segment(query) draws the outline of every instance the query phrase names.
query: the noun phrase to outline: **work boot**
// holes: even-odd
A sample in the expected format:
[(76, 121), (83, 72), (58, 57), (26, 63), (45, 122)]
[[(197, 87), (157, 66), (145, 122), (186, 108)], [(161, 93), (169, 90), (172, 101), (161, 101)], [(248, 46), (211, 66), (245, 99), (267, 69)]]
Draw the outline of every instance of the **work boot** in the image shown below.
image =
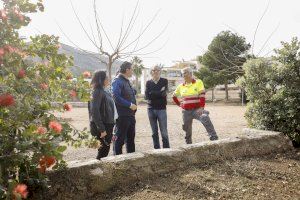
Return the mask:
[(215, 136), (210, 136), (209, 140), (210, 138), (210, 141), (218, 140), (218, 136), (217, 135)]

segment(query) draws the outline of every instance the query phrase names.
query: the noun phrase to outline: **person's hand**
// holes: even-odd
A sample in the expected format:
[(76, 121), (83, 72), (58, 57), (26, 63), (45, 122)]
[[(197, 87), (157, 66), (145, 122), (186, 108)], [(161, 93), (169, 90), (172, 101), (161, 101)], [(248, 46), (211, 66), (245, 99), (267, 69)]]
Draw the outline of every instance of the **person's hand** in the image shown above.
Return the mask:
[(115, 142), (117, 140), (118, 136), (114, 134), (112, 138), (112, 141)]
[(135, 104), (131, 104), (130, 109), (134, 111), (137, 110), (137, 106)]
[(98, 140), (96, 140), (96, 141), (88, 145), (90, 146), (87, 147), (95, 149), (99, 149), (101, 146), (101, 142)]
[(205, 109), (202, 108), (198, 108), (200, 109), (196, 109), (198, 110), (196, 111), (199, 116), (201, 116), (203, 114), (203, 110)]
[(100, 138), (104, 138), (107, 134), (106, 131), (100, 133)]

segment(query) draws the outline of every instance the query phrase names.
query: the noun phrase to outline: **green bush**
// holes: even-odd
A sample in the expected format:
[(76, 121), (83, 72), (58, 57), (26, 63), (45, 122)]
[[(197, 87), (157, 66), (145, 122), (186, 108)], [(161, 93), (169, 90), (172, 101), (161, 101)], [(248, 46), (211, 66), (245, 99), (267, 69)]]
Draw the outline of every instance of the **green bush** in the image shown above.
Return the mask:
[(250, 127), (278, 131), (282, 132), (289, 136), (294, 142), (299, 143), (300, 141), (300, 51), (300, 44), (296, 38), (292, 38), (294, 39), (289, 43), (282, 42), (282, 48), (275, 50), (276, 55), (271, 58), (266, 58), (252, 59), (246, 62), (243, 67), (245, 72), (244, 76), (239, 79), (238, 82), (241, 86), (245, 88), (249, 102), (246, 114), (246, 118)]

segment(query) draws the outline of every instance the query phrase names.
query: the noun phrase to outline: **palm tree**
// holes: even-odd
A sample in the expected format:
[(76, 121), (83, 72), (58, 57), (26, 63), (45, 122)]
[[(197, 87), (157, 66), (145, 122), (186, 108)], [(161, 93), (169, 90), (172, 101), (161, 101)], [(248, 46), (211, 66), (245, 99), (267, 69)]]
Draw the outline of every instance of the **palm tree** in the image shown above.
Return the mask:
[(133, 69), (133, 70), (135, 77), (135, 85), (137, 92), (138, 94), (139, 92), (139, 78), (142, 74), (142, 70), (144, 69), (144, 66), (141, 59), (139, 57), (135, 56), (131, 61)]

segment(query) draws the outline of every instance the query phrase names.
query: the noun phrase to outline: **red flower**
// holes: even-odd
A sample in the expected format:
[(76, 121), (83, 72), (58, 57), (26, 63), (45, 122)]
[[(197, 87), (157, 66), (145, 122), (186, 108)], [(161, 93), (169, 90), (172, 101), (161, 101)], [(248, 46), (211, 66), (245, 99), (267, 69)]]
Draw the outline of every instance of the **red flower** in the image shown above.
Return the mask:
[(24, 199), (27, 198), (28, 194), (27, 187), (27, 185), (23, 184), (19, 184), (14, 188), (14, 192), (13, 190), (15, 196), (17, 196), (17, 195)]
[(41, 83), (40, 86), (40, 88), (44, 90), (48, 89), (48, 85), (45, 83)]
[(41, 126), (37, 128), (37, 133), (40, 134), (45, 134), (47, 132), (47, 128), (45, 127), (44, 127)]
[(5, 54), (5, 52), (3, 48), (0, 48), (0, 58), (4, 56)]
[(48, 156), (50, 157), (46, 157), (46, 167), (50, 167), (56, 163), (56, 158), (53, 156)]
[(40, 173), (45, 173), (46, 169), (47, 168), (48, 168), (52, 166), (56, 163), (56, 158), (53, 156), (42, 156), (39, 161), (39, 167), (38, 169)]
[(7, 12), (3, 9), (4, 10), (0, 10), (0, 18), (4, 21), (6, 21), (8, 19), (7, 14)]
[(24, 69), (20, 69), (18, 73), (18, 78), (20, 78), (20, 79), (25, 77), (26, 73)]
[(6, 107), (14, 105), (15, 103), (14, 97), (10, 94), (4, 94), (0, 95), (0, 106)]
[(39, 166), (38, 169), (39, 172), (44, 174), (46, 170), (46, 166)]
[(20, 14), (19, 13), (18, 17), (21, 22), (25, 21), (24, 20), (24, 15)]
[(19, 9), (15, 7), (14, 9), (13, 7), (14, 14), (19, 15), (20, 13)]
[(64, 110), (69, 111), (73, 110), (72, 109), (72, 105), (68, 104), (64, 104), (63, 106)]
[(5, 51), (10, 53), (15, 52), (16, 49), (13, 47), (9, 45), (5, 45), (7, 46), (4, 46), (4, 49)]
[(59, 122), (55, 121), (50, 121), (49, 126), (50, 130), (51, 129), (56, 133), (60, 133), (62, 130), (62, 126)]
[(70, 96), (74, 98), (75, 96), (76, 98), (77, 94), (75, 90), (71, 90), (70, 92)]
[(89, 71), (85, 71), (84, 73), (83, 71), (83, 76), (86, 78), (90, 78), (91, 77), (91, 73)]

